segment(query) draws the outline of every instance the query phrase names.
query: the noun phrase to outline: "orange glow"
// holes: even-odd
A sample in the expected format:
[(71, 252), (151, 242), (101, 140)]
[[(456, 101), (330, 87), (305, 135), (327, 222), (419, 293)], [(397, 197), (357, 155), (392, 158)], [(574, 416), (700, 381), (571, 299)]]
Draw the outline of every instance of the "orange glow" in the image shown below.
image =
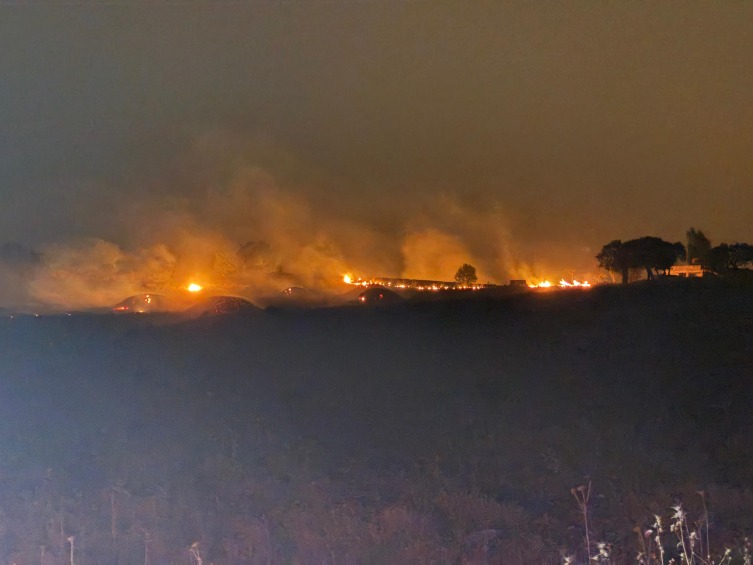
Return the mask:
[(561, 279), (559, 285), (561, 287), (579, 287), (586, 288), (591, 286), (588, 281), (581, 282), (577, 280), (573, 280), (572, 282), (565, 281), (564, 279)]
[(362, 286), (366, 287), (372, 284), (378, 284), (371, 280), (364, 280), (359, 277), (357, 278), (349, 273), (344, 275), (342, 280), (346, 284), (358, 286)]
[(527, 285), (531, 288), (548, 288), (556, 286), (560, 288), (590, 288), (591, 284), (587, 281), (582, 281), (574, 280), (571, 282), (561, 279), (557, 285), (554, 284), (547, 280), (540, 282)]
[(190, 292), (198, 292), (202, 290), (203, 288), (202, 286), (196, 283), (191, 283), (185, 288)]

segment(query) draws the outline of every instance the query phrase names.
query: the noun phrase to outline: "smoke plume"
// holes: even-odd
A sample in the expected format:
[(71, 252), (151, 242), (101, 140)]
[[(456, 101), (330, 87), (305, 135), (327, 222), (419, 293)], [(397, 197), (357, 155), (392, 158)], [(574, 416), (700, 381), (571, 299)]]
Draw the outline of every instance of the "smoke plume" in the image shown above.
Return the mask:
[(146, 292), (173, 292), (194, 281), (214, 292), (234, 294), (256, 299), (293, 285), (328, 292), (342, 292), (342, 274), (451, 280), (460, 264), (470, 263), (476, 266), (480, 282), (506, 283), (509, 278), (533, 278), (541, 267), (520, 259), (523, 253), (513, 236), (502, 204), (448, 193), (401, 201), (379, 201), (367, 206), (358, 195), (349, 196), (312, 175), (302, 174), (286, 160), (254, 159), (259, 146), (216, 134), (202, 137), (160, 177), (146, 180), (147, 188), (112, 191), (137, 195), (113, 205), (112, 224), (121, 231), (115, 238), (96, 235), (46, 243), (15, 262), (7, 249), (2, 259), (3, 305), (18, 308), (74, 309), (111, 306), (131, 294)]

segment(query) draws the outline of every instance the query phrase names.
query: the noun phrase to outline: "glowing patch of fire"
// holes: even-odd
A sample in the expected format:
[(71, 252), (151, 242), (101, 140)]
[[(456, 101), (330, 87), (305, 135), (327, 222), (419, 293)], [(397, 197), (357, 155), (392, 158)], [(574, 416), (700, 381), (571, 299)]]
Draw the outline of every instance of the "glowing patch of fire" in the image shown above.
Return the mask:
[[(577, 287), (584, 288), (588, 288), (592, 285), (587, 281), (581, 282), (577, 280), (570, 282), (561, 279), (557, 286), (561, 288), (573, 288)], [(549, 288), (555, 286), (554, 284), (547, 280), (541, 282), (527, 285), (531, 288)]]
[(462, 290), (477, 290), (495, 285), (489, 284), (474, 284), (468, 285), (456, 282), (435, 281), (427, 280), (407, 279), (403, 278), (399, 279), (383, 277), (372, 277), (365, 279), (348, 274), (345, 274), (342, 279), (344, 283), (349, 285), (366, 287), (377, 286), (382, 286), (400, 289), (409, 289), (421, 291)]
[(589, 287), (591, 286), (589, 282), (588, 281), (580, 282), (574, 279), (571, 283), (566, 281), (562, 278), (559, 283), (560, 288), (561, 287)]
[(190, 292), (198, 292), (202, 290), (204, 288), (200, 285), (195, 283), (191, 283), (185, 288)]

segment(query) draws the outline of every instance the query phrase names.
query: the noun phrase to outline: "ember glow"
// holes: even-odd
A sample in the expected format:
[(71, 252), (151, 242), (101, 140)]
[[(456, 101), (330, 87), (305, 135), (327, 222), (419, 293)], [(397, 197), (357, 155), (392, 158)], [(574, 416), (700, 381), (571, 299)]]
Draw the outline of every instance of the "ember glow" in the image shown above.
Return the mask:
[(402, 289), (409, 289), (421, 291), (460, 290), (476, 290), (497, 285), (487, 284), (481, 284), (465, 285), (455, 282), (398, 278), (376, 277), (363, 278), (350, 275), (343, 276), (343, 282), (350, 285), (367, 287), (372, 286), (381, 286)]
[(568, 282), (563, 279), (561, 279), (559, 283), (560, 288), (561, 287), (589, 287), (591, 286), (589, 282), (588, 281), (580, 282), (577, 280), (573, 280), (572, 282)]
[(551, 282), (547, 280), (542, 281), (537, 283), (528, 284), (529, 288), (549, 288), (553, 287), (566, 288), (590, 288), (591, 284), (587, 281), (582, 281), (574, 280), (571, 282), (561, 279), (557, 285), (555, 285)]
[(186, 288), (186, 290), (193, 293), (201, 291), (204, 287), (196, 283), (190, 283)]

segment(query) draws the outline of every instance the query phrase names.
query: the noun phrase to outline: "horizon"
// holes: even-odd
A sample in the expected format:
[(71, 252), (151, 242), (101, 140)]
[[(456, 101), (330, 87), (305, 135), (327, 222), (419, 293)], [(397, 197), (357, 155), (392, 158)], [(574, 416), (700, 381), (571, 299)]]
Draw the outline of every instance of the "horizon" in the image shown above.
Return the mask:
[(753, 112), (750, 108), (753, 6), (746, 4), (671, 6), (596, 5), (586, 2), (521, 5), (490, 3), (369, 3), (195, 4), (180, 7), (90, 2), (84, 6), (14, 5), (0, 7), (0, 72), (9, 79), (0, 95), (1, 242), (15, 242), (45, 254), (50, 271), (17, 290), (18, 274), (2, 272), (5, 301), (64, 299), (52, 286), (60, 281), (68, 294), (96, 292), (109, 277), (122, 295), (132, 279), (158, 279), (177, 267), (190, 277), (218, 255), (231, 256), (245, 244), (259, 271), (278, 272), (310, 287), (350, 271), (376, 276), (447, 279), (462, 262), (476, 265), (481, 280), (499, 283), (515, 278), (559, 278), (569, 271), (591, 273), (599, 248), (612, 240), (651, 235), (681, 241), (689, 223), (701, 227), (714, 242), (751, 241), (753, 202)]

